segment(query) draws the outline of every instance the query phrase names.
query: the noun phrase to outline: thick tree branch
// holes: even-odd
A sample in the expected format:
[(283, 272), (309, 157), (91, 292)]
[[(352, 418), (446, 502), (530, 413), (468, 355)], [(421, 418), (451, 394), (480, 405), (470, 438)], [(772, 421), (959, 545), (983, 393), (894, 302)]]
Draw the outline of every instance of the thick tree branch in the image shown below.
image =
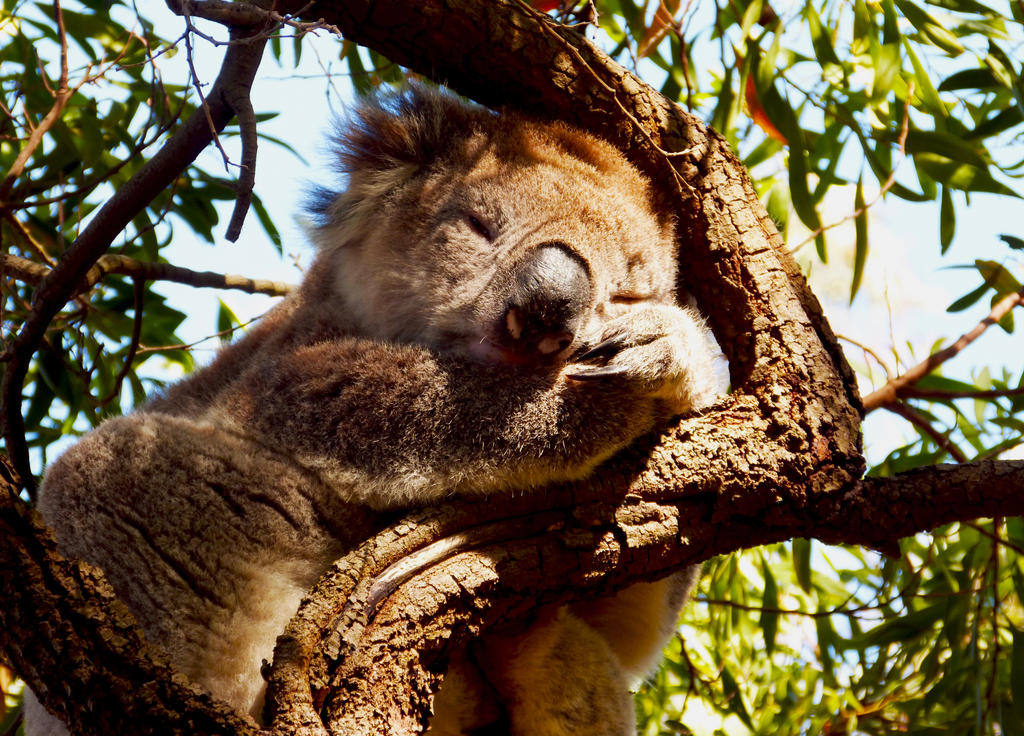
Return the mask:
[[(448, 654), (486, 628), (515, 623), (541, 603), (599, 597), (629, 581), (657, 577), (711, 556), (800, 536), (886, 549), (898, 554), (893, 540), (968, 517), (1024, 514), (1024, 461), (929, 467), (890, 478), (868, 478), (848, 493), (826, 494), (795, 507), (783, 503), (757, 516), (727, 512), (725, 500), (699, 483), (651, 502), (646, 491), (660, 474), (655, 462), (631, 482), (616, 462), (611, 469), (613, 480), (599, 491), (584, 484), (553, 489), (545, 498), (492, 499), (486, 504), (457, 504), (421, 512), (388, 529), (339, 561), (315, 590), (278, 644), (269, 694), (275, 732), (310, 736), (327, 733), (420, 733), (431, 694)], [(654, 540), (666, 542), (652, 559)], [(337, 633), (321, 641), (324, 630)]]
[(117, 599), (99, 571), (87, 565), (61, 558), (51, 534), (18, 497), (9, 470), (0, 466), (0, 576), (0, 594), (5, 602), (0, 608), (0, 650), (32, 688), (35, 694), (75, 727), (76, 734), (106, 736), (112, 712), (124, 726), (120, 732), (139, 734), (231, 734), (235, 736), (254, 736), (258, 730), (252, 722), (188, 683), (171, 669), (165, 658), (144, 640), (132, 616)]

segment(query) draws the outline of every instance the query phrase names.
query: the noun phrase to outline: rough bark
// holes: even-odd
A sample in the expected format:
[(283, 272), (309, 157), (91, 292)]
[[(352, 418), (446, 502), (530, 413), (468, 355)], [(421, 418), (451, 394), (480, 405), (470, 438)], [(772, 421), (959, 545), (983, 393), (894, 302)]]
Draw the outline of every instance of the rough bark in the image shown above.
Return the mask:
[(1024, 513), (1024, 461), (965, 466), (953, 465), (930, 467), (890, 479), (869, 478), (846, 494), (822, 494), (795, 513), (777, 510), (753, 516), (724, 512), (715, 493), (647, 493), (662, 482), (654, 467), (645, 468), (628, 490), (577, 485), (554, 488), (549, 496), (450, 506), (425, 512), (390, 528), (341, 560), (317, 588), (279, 642), (271, 686), (275, 732), (309, 736), (324, 734), (418, 734), (448, 651), (492, 626), (521, 624), (541, 603), (597, 597), (638, 579), (655, 578), (712, 555), (808, 535), (833, 543), (890, 545), (896, 539), (963, 518)]
[(146, 643), (132, 616), (116, 597), (99, 570), (85, 564), (67, 560), (58, 555), (54, 538), (31, 509), (18, 499), (9, 473), (0, 465), (0, 600), (0, 651), (40, 698), (79, 734), (102, 736), (112, 733), (195, 733), (249, 736), (259, 731), (252, 721), (204, 693), (175, 672), (162, 654)]
[[(729, 358), (735, 391), (719, 405), (616, 457), (594, 480), (524, 497), (453, 505), (417, 513), (352, 551), (318, 587), (281, 639), (271, 676), (270, 709), (275, 733), (341, 733), (415, 733), (421, 727), (449, 650), (485, 628), (526, 618), (538, 603), (599, 595), (639, 578), (653, 578), (722, 552), (802, 535), (889, 548), (899, 536), (977, 515), (1022, 513), (1023, 463), (931, 468), (897, 479), (860, 479), (859, 405), (851, 374), (814, 298), (788, 256), (742, 169), (721, 138), (609, 60), (578, 35), (515, 1), (355, 0), (313, 3), (285, 0), (277, 9), (337, 24), (347, 36), (487, 104), (503, 103), (588, 127), (620, 146), (661, 189), (680, 222), (683, 281), (699, 300)], [(111, 703), (104, 725), (110, 732), (137, 731), (163, 717), (163, 733), (249, 732), (249, 726), (201, 703), (204, 727), (184, 704), (195, 702), (145, 649), (137, 661), (126, 653), (140, 646), (108, 593), (89, 573), (41, 600), (25, 593), (47, 591), (59, 563), (35, 551), (40, 533), (4, 510), (2, 534), (17, 541), (4, 551), (2, 646), (35, 689), (59, 681), (67, 686), (49, 702)], [(59, 629), (79, 648), (19, 636), (33, 612), (42, 611), (41, 633)], [(98, 628), (113, 626), (117, 635), (76, 636), (83, 609)], [(87, 665), (90, 676), (70, 676), (62, 648)], [(159, 699), (137, 683), (160, 683)], [(21, 560), (40, 561), (23, 568), (8, 567)], [(86, 707), (66, 706), (73, 715)]]

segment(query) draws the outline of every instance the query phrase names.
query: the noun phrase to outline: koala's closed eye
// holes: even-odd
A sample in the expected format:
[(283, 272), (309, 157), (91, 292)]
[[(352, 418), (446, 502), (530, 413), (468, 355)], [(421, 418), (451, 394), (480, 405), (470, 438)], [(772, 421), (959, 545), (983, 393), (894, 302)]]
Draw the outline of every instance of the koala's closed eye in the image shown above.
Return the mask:
[(491, 228), (483, 222), (474, 214), (468, 213), (466, 216), (466, 221), (474, 232), (489, 241), (494, 240), (494, 233)]
[(610, 302), (618, 304), (635, 304), (652, 299), (652, 295), (648, 294), (641, 294), (633, 292), (626, 293), (619, 293), (613, 294), (610, 298)]

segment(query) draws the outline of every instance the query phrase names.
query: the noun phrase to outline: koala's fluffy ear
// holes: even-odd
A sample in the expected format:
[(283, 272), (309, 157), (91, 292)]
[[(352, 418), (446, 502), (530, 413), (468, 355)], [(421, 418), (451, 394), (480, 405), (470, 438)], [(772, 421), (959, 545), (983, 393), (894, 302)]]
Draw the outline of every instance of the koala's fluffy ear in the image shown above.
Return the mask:
[(333, 141), (333, 150), (338, 171), (347, 179), (345, 191), (337, 192), (321, 188), (313, 192), (308, 208), (322, 230), (328, 228), (335, 231), (331, 239), (337, 242), (337, 226), (354, 225), (362, 211), (406, 182), (426, 166), (445, 161), (455, 149), (455, 145), (473, 135), (493, 113), (463, 101), (452, 94), (418, 84), (411, 84), (399, 91), (384, 92), (363, 99), (349, 117), (338, 122)]
[(419, 84), (411, 84), (399, 91), (387, 92), (363, 100), (352, 117), (337, 133), (337, 152), (342, 172), (350, 174), (370, 170), (379, 171), (413, 166), (418, 167), (445, 157), (453, 149), (452, 143), (462, 140), (478, 128), (483, 118), (492, 115), (482, 108), (466, 103), (453, 94)]

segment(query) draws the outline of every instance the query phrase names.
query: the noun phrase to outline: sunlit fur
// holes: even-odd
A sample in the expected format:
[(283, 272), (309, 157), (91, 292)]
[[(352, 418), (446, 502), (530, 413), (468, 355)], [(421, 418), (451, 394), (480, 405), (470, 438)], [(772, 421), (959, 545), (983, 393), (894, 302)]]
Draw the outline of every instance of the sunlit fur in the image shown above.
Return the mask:
[[(260, 666), (306, 590), (334, 559), (387, 523), (396, 509), (439, 502), (454, 494), (525, 493), (557, 481), (586, 477), (606, 458), (675, 415), (705, 406), (723, 389), (714, 367), (714, 346), (698, 314), (675, 303), (677, 277), (672, 218), (654, 209), (646, 181), (614, 148), (580, 131), (464, 104), (449, 95), (417, 88), (364, 103), (337, 135), (338, 164), (345, 181), (341, 191), (321, 190), (315, 211), (317, 256), (298, 290), (207, 366), (130, 416), (110, 420), (65, 453), (47, 472), (39, 507), (65, 552), (100, 566), (154, 644), (162, 645), (182, 673), (258, 719), (264, 694)], [(520, 634), (492, 634), (455, 659), (435, 703), (433, 734), (456, 734), (505, 718), (514, 734), (628, 735), (635, 729), (627, 685), (646, 672), (672, 628), (691, 575), (684, 574), (581, 607), (546, 609)], [(560, 250), (589, 283), (590, 299), (572, 313), (572, 345), (537, 362), (502, 346), (512, 283), (542, 243)], [(611, 338), (617, 347), (605, 360), (621, 374), (595, 380), (573, 378), (591, 367), (570, 362), (577, 352)], [(59, 724), (31, 704), (28, 734), (59, 733)], [(545, 297), (546, 282), (540, 276), (530, 296)]]

